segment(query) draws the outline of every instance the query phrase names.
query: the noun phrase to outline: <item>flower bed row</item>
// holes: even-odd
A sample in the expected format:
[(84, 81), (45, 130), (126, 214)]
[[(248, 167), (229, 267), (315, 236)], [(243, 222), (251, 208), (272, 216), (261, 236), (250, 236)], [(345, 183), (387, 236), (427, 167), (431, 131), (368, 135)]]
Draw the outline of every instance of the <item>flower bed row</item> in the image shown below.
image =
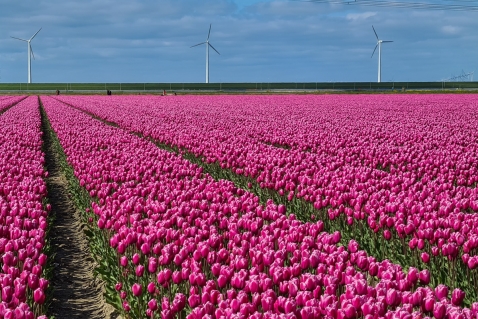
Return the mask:
[[(0, 116), (0, 296), (0, 318), (14, 318), (21, 319), (46, 318), (44, 304), (49, 283), (45, 277), (46, 273), (47, 257), (46, 253), (49, 249), (48, 240), (46, 234), (48, 226), (47, 219), (47, 212), (49, 205), (45, 202), (47, 191), (44, 179), (46, 175), (44, 169), (45, 159), (42, 151), (41, 124), (37, 97), (30, 97), (20, 102)], [(0, 99), (0, 105), (8, 107), (17, 102), (22, 98), (13, 97), (8, 99)]]
[(97, 245), (103, 245), (101, 265), (103, 274), (117, 292), (117, 297), (128, 316), (138, 318), (144, 316), (170, 318), (174, 316), (194, 318), (234, 318), (238, 317), (269, 318), (293, 317), (302, 318), (330, 317), (351, 318), (363, 316), (368, 318), (419, 315), (432, 315), (438, 318), (476, 315), (477, 307), (461, 308), (465, 295), (459, 288), (452, 292), (442, 284), (434, 290), (428, 286), (431, 277), (428, 271), (411, 268), (405, 273), (400, 266), (387, 261), (378, 261), (359, 248), (358, 242), (350, 241), (346, 247), (339, 245), (341, 233), (323, 233), (323, 222), (301, 223), (293, 215), (285, 216), (285, 206), (269, 202), (261, 206), (258, 197), (225, 180), (215, 181), (199, 167), (183, 159), (179, 155), (158, 149), (155, 145), (122, 130), (104, 124), (51, 98), (43, 97), (43, 105), (82, 190), (94, 200), (90, 216), (95, 222), (92, 231)]
[(23, 96), (0, 96), (0, 114), (5, 111), (12, 106), (17, 103), (26, 98)]
[(339, 230), (349, 239), (357, 239), (368, 252), (381, 258), (389, 258), (405, 266), (428, 266), (433, 274), (434, 284), (446, 282), (451, 285), (458, 285), (469, 293), (470, 301), (476, 300), (478, 235), (476, 231), (478, 203), (477, 133), (475, 129), (477, 101), (474, 95), (380, 96), (312, 96), (168, 97), (60, 97), (63, 101), (131, 131), (140, 133), (170, 147), (184, 150), (221, 176), (252, 187), (259, 193), (269, 189), (265, 194), (297, 212), (302, 221), (317, 217), (323, 220), (328, 231)]

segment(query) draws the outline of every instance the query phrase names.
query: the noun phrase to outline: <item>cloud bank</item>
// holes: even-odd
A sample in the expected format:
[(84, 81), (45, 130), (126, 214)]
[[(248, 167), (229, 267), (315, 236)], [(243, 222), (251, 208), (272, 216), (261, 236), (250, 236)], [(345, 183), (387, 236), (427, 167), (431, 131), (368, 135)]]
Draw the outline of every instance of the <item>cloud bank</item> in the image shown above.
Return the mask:
[(205, 77), (205, 47), (189, 47), (206, 40), (209, 24), (212, 28), (210, 41), (221, 54), (210, 51), (210, 82), (361, 81), (376, 81), (377, 57), (370, 58), (376, 41), (372, 28), (373, 24), (381, 38), (395, 42), (383, 47), (382, 66), (382, 81), (436, 81), (464, 71), (472, 71), (478, 67), (478, 12), (417, 11), (405, 9), (335, 5), (283, 0), (258, 1), (206, 0), (200, 1), (184, 0), (134, 1), (116, 0), (58, 1), (12, 1), (0, 0), (0, 82), (27, 82), (27, 45), (10, 37), (30, 38), (41, 26), (42, 30), (32, 42), (35, 58), (32, 64), (33, 82), (203, 82)]

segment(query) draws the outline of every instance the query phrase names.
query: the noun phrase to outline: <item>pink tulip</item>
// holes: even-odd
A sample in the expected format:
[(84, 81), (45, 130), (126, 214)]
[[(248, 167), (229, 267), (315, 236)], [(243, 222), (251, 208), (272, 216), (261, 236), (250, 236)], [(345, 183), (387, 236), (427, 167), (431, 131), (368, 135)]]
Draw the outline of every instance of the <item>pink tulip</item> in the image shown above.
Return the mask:
[(433, 314), (436, 319), (441, 319), (445, 317), (446, 313), (446, 309), (445, 305), (439, 302), (438, 302), (434, 304)]
[(442, 284), (439, 284), (435, 289), (435, 294), (438, 299), (441, 300), (447, 297), (448, 295), (448, 287)]
[(456, 306), (460, 306), (462, 303), (465, 297), (465, 292), (464, 292), (458, 288), (455, 288), (452, 292), (451, 298), (452, 304)]
[(46, 297), (43, 290), (40, 288), (36, 288), (33, 294), (33, 295), (35, 303), (39, 304), (43, 304), (45, 301)]
[(128, 312), (131, 311), (131, 307), (130, 307), (128, 302), (127, 301), (123, 301), (122, 306), (124, 310), (124, 311)]
[(428, 312), (432, 312), (434, 309), (435, 300), (434, 298), (426, 297), (424, 301), (424, 309)]
[(127, 267), (128, 263), (128, 260), (126, 256), (122, 256), (120, 259), (120, 265), (123, 267)]
[(424, 252), (422, 253), (421, 254), (421, 258), (424, 263), (428, 263), (430, 261), (430, 257), (428, 253)]
[(424, 285), (428, 285), (430, 282), (430, 272), (426, 269), (423, 270), (419, 272), (419, 277), (420, 283)]
[(148, 307), (151, 311), (155, 311), (159, 308), (158, 307), (156, 299), (151, 299), (148, 303)]
[(132, 258), (132, 261), (134, 265), (138, 265), (140, 261), (140, 257), (139, 254), (135, 253)]
[(144, 266), (140, 265), (138, 265), (135, 270), (135, 273), (137, 277), (142, 277), (144, 273), (144, 268), (145, 270)]
[(2, 289), (2, 301), (9, 303), (11, 300), (14, 292), (11, 286), (4, 286)]
[(136, 283), (132, 285), (132, 291), (133, 295), (137, 297), (142, 295), (142, 286), (140, 284)]
[(193, 308), (197, 307), (200, 303), (200, 299), (199, 295), (190, 295), (188, 299), (189, 306), (192, 308)]
[(147, 285), (147, 289), (148, 293), (153, 294), (155, 293), (156, 289), (156, 285), (152, 282), (151, 282)]

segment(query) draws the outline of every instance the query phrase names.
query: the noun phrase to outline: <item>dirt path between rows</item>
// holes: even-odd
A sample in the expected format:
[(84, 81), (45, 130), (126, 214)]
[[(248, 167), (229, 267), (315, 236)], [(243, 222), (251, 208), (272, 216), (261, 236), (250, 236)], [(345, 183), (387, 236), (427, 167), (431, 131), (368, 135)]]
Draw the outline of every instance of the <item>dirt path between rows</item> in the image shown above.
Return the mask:
[(48, 316), (53, 316), (57, 319), (90, 319), (101, 318), (114, 319), (118, 316), (113, 307), (105, 302), (103, 296), (103, 285), (100, 279), (95, 279), (94, 272), (95, 263), (91, 256), (86, 236), (83, 232), (81, 220), (73, 202), (69, 196), (68, 183), (60, 168), (59, 160), (55, 152), (48, 134), (46, 134), (46, 125), (42, 123), (43, 136), (46, 156), (46, 164), (49, 175), (46, 180), (49, 200), (52, 208), (50, 213), (54, 215), (55, 220), (50, 235), (55, 252), (53, 277), (51, 283), (53, 290), (52, 302)]

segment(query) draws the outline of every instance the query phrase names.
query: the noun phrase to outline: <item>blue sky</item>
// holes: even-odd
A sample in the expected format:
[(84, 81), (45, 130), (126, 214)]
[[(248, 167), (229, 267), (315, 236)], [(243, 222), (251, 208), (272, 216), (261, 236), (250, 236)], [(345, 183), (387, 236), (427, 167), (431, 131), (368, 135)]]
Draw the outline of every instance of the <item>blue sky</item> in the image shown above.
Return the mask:
[(205, 41), (210, 22), (212, 26), (210, 42), (222, 55), (210, 51), (210, 82), (279, 82), (298, 81), (315, 82), (344, 81), (377, 81), (377, 56), (370, 58), (376, 42), (372, 24), (382, 39), (395, 41), (382, 47), (382, 81), (437, 81), (465, 71), (478, 71), (478, 11), (441, 11), (404, 9), (280, 0), (195, 0), (86, 0), (82, 1), (52, 0), (22, 1), (0, 0), (0, 82), (27, 82), (27, 44), (9, 37), (29, 38), (42, 26), (42, 30), (32, 42), (35, 58), (32, 63), (32, 82), (205, 82), (205, 46), (190, 48), (194, 44)]

